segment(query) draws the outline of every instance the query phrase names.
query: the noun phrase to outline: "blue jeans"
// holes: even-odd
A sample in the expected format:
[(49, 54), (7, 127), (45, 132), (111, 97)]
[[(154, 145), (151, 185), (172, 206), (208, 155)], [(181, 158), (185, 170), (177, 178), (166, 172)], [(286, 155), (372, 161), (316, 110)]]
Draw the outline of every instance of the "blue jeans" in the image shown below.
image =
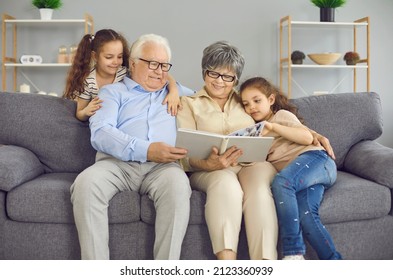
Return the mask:
[(320, 259), (342, 259), (340, 253), (336, 251), (333, 241), (329, 233), (321, 222), (319, 214), (319, 209), (325, 189), (330, 188), (335, 182), (337, 175), (337, 171), (335, 163), (324, 150), (316, 150), (306, 152), (300, 155), (276, 175), (272, 184), (272, 190), (276, 208), (279, 223), (280, 237), (283, 248), (283, 256), (290, 255), (305, 254), (305, 245), (303, 237), (307, 240), (314, 249)]

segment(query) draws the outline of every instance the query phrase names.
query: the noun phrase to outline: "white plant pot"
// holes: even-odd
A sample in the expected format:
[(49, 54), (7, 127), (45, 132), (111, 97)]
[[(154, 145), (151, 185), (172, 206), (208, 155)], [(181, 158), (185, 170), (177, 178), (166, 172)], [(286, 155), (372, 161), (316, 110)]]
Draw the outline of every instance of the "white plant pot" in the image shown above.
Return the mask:
[(50, 20), (52, 19), (53, 9), (49, 9), (43, 8), (38, 10), (40, 11), (41, 20)]

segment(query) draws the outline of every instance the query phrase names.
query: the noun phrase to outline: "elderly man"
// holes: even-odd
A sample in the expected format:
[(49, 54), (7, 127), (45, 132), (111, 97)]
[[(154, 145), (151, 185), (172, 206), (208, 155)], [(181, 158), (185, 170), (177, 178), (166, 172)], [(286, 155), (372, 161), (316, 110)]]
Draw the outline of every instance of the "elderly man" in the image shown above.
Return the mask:
[[(167, 86), (168, 72), (172, 66), (170, 63), (171, 53), (167, 40), (161, 36), (151, 34), (142, 36), (131, 46), (130, 65), (131, 80), (126, 77), (124, 81), (106, 86), (100, 90), (99, 97), (103, 100), (102, 107), (90, 118), (91, 140), (93, 146), (98, 152), (95, 164), (88, 168), (79, 175), (71, 187), (71, 200), (81, 248), (82, 259), (110, 259), (108, 243), (109, 239), (108, 208), (109, 202), (113, 196), (122, 191), (137, 191), (141, 194), (147, 194), (154, 202), (156, 213), (154, 255), (154, 259), (179, 259), (183, 239), (188, 225), (191, 189), (186, 175), (176, 161), (186, 156), (186, 150), (174, 147), (176, 135), (176, 126), (175, 117), (167, 113), (166, 105), (162, 104), (168, 92)], [(178, 84), (179, 95), (191, 95), (192, 91)]]

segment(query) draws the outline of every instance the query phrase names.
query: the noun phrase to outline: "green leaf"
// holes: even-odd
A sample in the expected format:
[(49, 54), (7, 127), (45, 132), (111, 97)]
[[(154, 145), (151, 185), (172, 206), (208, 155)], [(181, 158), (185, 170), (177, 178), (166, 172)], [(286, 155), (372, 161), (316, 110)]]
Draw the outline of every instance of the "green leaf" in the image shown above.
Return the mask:
[(310, 0), (314, 5), (320, 8), (337, 8), (343, 6), (346, 2), (346, 0)]
[(63, 4), (61, 0), (32, 0), (32, 4), (39, 9), (45, 8), (52, 9), (59, 9)]

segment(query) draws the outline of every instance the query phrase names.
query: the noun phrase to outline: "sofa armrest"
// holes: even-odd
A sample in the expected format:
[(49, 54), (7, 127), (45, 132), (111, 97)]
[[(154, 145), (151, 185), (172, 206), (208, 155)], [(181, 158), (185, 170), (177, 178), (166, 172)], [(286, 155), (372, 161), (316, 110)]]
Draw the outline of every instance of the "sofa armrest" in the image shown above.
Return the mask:
[(0, 146), (0, 190), (9, 191), (15, 187), (40, 175), (44, 173), (44, 169), (43, 166), (39, 160), (32, 152), (27, 149), (21, 147), (9, 145)]
[(387, 147), (380, 144), (375, 141), (361, 141), (353, 146), (351, 148), (346, 156), (344, 163), (344, 170), (353, 174), (386, 186), (393, 189), (393, 173), (391, 168), (393, 165), (393, 149)]

